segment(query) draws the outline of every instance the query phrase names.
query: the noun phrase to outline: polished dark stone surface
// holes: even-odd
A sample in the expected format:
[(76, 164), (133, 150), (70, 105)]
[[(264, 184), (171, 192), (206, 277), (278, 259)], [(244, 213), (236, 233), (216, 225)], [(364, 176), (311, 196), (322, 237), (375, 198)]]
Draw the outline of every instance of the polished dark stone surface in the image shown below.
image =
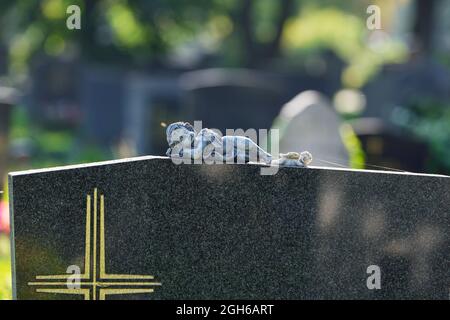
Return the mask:
[[(113, 162), (10, 174), (9, 179), (12, 220), (14, 287), (18, 299), (81, 299), (82, 295), (35, 292), (38, 288), (51, 289), (58, 285), (34, 285), (29, 282), (43, 282), (62, 281), (36, 279), (37, 275), (65, 275), (68, 265), (78, 265), (84, 273), (86, 222), (86, 196), (98, 188), (98, 199), (104, 194), (105, 265), (107, 273), (131, 275), (155, 275), (154, 282), (160, 282), (152, 293), (108, 295), (107, 299), (402, 299), (418, 298), (448, 299), (450, 292), (450, 244), (449, 240), (450, 212), (450, 177), (378, 172), (308, 168), (283, 168), (274, 176), (262, 176), (259, 165), (174, 165), (168, 158), (146, 157)], [(99, 247), (100, 231), (94, 236), (94, 224), (92, 219), (90, 270), (97, 270), (96, 279), (101, 279), (98, 268), (101, 255)], [(366, 285), (368, 265), (378, 265), (381, 269), (381, 290), (369, 290)], [(98, 299), (105, 284), (96, 288), (95, 294)], [(127, 282), (120, 278), (112, 282)], [(97, 244), (94, 258), (94, 240)], [(99, 231), (100, 217), (96, 225)], [(93, 288), (89, 284), (81, 288)]]

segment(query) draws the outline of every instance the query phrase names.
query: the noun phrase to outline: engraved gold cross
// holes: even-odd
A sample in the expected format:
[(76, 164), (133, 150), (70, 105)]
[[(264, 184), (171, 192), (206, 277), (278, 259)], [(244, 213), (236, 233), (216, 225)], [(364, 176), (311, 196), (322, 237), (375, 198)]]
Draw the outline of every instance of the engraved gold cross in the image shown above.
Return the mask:
[[(29, 282), (28, 286), (36, 286), (36, 292), (41, 293), (49, 293), (79, 295), (83, 295), (85, 300), (105, 300), (106, 296), (111, 295), (116, 295), (146, 293), (152, 293), (155, 286), (161, 286), (161, 282), (149, 281), (154, 280), (154, 276), (146, 275), (110, 274), (106, 273), (105, 252), (105, 199), (104, 194), (100, 195), (100, 207), (98, 211), (98, 203), (97, 188), (95, 188), (93, 198), (93, 219), (91, 216), (91, 195), (86, 195), (86, 223), (85, 246), (84, 273), (80, 275), (79, 288), (75, 289), (68, 287), (68, 284), (74, 284), (68, 280), (73, 278), (73, 274), (47, 275), (40, 275), (36, 276), (36, 282)], [(99, 227), (97, 223), (98, 218), (97, 216), (99, 210), (100, 216)], [(99, 234), (99, 244), (97, 245), (98, 232)]]

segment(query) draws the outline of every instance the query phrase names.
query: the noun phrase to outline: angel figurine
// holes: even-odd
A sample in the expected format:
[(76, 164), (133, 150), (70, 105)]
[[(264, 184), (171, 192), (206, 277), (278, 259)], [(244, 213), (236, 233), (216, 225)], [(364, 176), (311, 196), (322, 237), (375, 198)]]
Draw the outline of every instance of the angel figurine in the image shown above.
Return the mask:
[(272, 163), (272, 156), (247, 137), (243, 136), (222, 136), (213, 130), (205, 128), (201, 130), (197, 133), (191, 124), (184, 122), (177, 122), (169, 125), (166, 130), (167, 140), (169, 147), (166, 153), (169, 157), (177, 157), (186, 159), (201, 160), (214, 159), (215, 162), (240, 163), (257, 162), (258, 159), (266, 164)]

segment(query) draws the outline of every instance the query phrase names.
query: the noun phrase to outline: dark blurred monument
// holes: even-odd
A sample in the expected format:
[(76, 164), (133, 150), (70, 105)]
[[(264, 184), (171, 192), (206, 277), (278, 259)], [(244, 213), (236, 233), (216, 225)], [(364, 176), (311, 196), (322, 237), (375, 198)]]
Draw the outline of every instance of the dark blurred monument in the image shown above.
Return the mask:
[(87, 65), (82, 68), (79, 86), (79, 97), (81, 114), (83, 115), (82, 127), (86, 135), (96, 143), (103, 146), (111, 146), (119, 140), (123, 126), (125, 113), (124, 96), (124, 79), (126, 75), (126, 71), (112, 68), (105, 68)]
[(31, 91), (26, 101), (29, 108), (31, 117), (35, 123), (39, 123), (45, 127), (53, 129), (69, 128), (73, 128), (79, 125), (82, 119), (82, 114), (80, 106), (80, 102), (79, 85), (81, 81), (81, 65), (77, 62), (54, 59), (43, 59), (33, 66), (31, 75), (32, 81)]
[(142, 155), (151, 153), (156, 154), (163, 155), (167, 149), (164, 124), (168, 124), (182, 119), (186, 119), (187, 113), (181, 108), (180, 97), (181, 93), (178, 80), (178, 73), (173, 73), (168, 72), (159, 74), (151, 74), (153, 75), (132, 73), (127, 76), (125, 85), (124, 110), (124, 125), (122, 135), (126, 142), (130, 144), (136, 155)]
[(387, 124), (383, 120), (376, 118), (361, 118), (356, 120), (352, 121), (352, 126), (362, 145), (365, 155), (366, 164), (368, 164), (367, 169), (372, 169), (376, 166), (414, 172), (426, 172), (426, 163), (429, 156), (429, 151), (427, 145), (410, 134), (409, 135)]
[(7, 73), (8, 69), (8, 61), (9, 63), (8, 54), (8, 49), (4, 45), (0, 44), (0, 75), (3, 75)]
[(270, 128), (273, 120), (277, 115), (284, 102), (286, 92), (283, 85), (283, 81), (277, 76), (252, 70), (240, 69), (208, 69), (184, 74), (180, 79), (182, 89), (184, 93), (183, 101), (187, 108), (189, 121), (202, 120), (204, 127), (219, 129), (224, 135), (226, 129), (266, 129)]
[(178, 79), (180, 72), (168, 70), (151, 73), (137, 73), (121, 68), (104, 67), (72, 61), (46, 60), (33, 68), (32, 79), (33, 86), (27, 102), (33, 119), (49, 130), (72, 130), (79, 135), (79, 140), (97, 145), (107, 149), (124, 141), (132, 147), (134, 155), (141, 155), (150, 153), (159, 154), (164, 154), (166, 148), (163, 128), (160, 123), (173, 122), (186, 117), (186, 113), (180, 113), (180, 92)]
[(427, 172), (426, 158), (430, 155), (424, 142), (419, 142), (413, 133), (398, 128), (398, 120), (399, 110), (403, 110), (402, 113), (414, 113), (413, 109), (431, 103), (438, 107), (450, 107), (450, 72), (436, 61), (420, 56), (412, 59), (405, 64), (385, 67), (376, 79), (369, 84), (363, 89), (367, 98), (367, 108), (363, 114), (363, 118), (377, 118), (377, 122), (366, 120), (359, 123), (356, 129), (358, 135), (362, 141), (364, 150), (368, 156), (367, 162), (376, 165), (388, 166), (399, 169), (416, 172)]

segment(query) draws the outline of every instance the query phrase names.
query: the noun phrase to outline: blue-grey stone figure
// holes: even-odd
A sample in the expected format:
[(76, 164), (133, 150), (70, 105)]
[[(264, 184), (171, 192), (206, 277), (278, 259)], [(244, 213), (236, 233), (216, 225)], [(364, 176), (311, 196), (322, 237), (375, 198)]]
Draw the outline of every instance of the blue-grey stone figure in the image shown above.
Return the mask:
[(216, 162), (235, 162), (239, 163), (256, 162), (260, 161), (269, 164), (272, 162), (272, 156), (261, 148), (249, 138), (244, 136), (221, 136), (213, 130), (205, 128), (201, 130), (197, 133), (191, 124), (184, 122), (177, 122), (169, 125), (166, 130), (167, 140), (169, 147), (166, 154), (173, 158), (181, 158), (197, 160), (213, 160)]

